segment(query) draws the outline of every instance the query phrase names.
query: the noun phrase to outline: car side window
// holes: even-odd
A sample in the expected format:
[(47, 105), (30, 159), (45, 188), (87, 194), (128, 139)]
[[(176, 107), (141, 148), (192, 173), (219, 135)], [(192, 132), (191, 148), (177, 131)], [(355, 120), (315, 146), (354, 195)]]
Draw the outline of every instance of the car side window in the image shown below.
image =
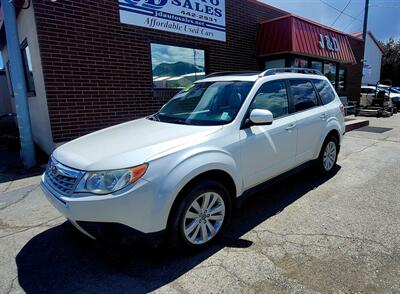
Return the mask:
[(293, 99), (296, 112), (306, 110), (314, 107), (319, 105), (317, 95), (312, 84), (309, 80), (295, 79), (297, 80), (289, 80), (290, 87)]
[(250, 106), (249, 111), (256, 109), (263, 109), (271, 111), (275, 119), (284, 116), (288, 114), (288, 97), (286, 89), (285, 82), (281, 80), (279, 81), (273, 81), (267, 82), (261, 86), (256, 95)]
[(313, 82), (317, 91), (318, 92), (323, 104), (325, 105), (331, 102), (335, 99), (336, 96), (330, 85), (328, 81), (322, 80), (313, 80)]

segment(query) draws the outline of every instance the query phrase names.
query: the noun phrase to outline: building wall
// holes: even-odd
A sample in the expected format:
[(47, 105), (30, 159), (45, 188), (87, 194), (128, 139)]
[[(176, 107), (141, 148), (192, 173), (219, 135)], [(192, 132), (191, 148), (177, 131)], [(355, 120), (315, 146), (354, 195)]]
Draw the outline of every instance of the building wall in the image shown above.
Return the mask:
[(382, 57), (382, 53), (378, 46), (368, 33), (366, 39), (365, 52), (365, 56), (364, 73), (362, 79), (362, 84), (374, 84), (374, 85), (380, 81), (381, 65)]
[[(361, 39), (349, 37), (349, 41), (355, 57), (357, 64), (353, 65), (349, 65), (343, 66), (347, 69), (346, 78), (346, 90), (344, 94), (348, 97), (348, 100), (355, 101), (359, 101), (360, 95), (361, 85), (362, 65), (363, 53), (364, 47), (364, 43)], [(338, 94), (341, 95), (341, 93)]]
[(281, 16), (287, 13), (262, 4), (254, 0), (226, 0), (226, 18), (227, 42), (222, 42), (153, 30), (119, 23), (118, 0), (79, 1), (66, 0), (54, 2), (46, 0), (36, 0), (34, 4), (36, 21), (53, 136), (55, 142), (63, 142), (101, 128), (147, 115), (156, 111), (169, 99), (174, 91), (161, 91), (152, 89), (152, 72), (150, 52), (150, 42), (156, 42), (205, 49), (207, 72), (226, 70), (258, 70), (260, 67), (254, 54), (257, 26), (259, 21)]
[[(43, 73), (42, 69), (42, 65), (37, 36), (33, 7), (31, 5), (29, 9), (23, 10), (19, 13), (17, 21), (19, 38), (21, 44), (25, 39), (27, 40), (31, 56), (32, 67), (34, 83), (35, 85), (36, 95), (28, 98), (33, 137), (36, 144), (38, 144), (47, 154), (51, 153), (54, 148), (47, 105), (46, 90), (45, 90)], [(6, 64), (8, 60), (8, 55), (7, 46), (5, 46), (2, 51), (4, 60), (4, 64)], [(11, 105), (14, 112), (15, 112), (15, 100), (12, 96), (11, 101)]]

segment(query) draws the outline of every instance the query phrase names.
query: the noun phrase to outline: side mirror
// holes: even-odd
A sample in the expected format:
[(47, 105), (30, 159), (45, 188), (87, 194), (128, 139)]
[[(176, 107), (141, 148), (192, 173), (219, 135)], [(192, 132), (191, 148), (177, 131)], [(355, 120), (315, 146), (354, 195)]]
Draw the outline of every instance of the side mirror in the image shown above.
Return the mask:
[(273, 123), (273, 114), (270, 112), (272, 111), (261, 109), (255, 109), (251, 111), (249, 120), (251, 125), (269, 125)]

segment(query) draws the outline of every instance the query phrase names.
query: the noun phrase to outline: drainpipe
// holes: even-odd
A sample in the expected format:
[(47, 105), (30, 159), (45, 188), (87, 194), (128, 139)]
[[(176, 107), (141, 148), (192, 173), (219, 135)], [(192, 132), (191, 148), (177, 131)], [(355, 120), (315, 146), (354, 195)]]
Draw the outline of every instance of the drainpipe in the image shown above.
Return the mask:
[(15, 8), (12, 0), (1, 0), (1, 8), (3, 13), (6, 36), (6, 39), (11, 70), (12, 72), (11, 76), (16, 107), (17, 119), (20, 137), (21, 148), (20, 153), (23, 164), (25, 168), (30, 168), (36, 165), (36, 160), (31, 125), (30, 120), (29, 107), (24, 72), (17, 28), (17, 24)]

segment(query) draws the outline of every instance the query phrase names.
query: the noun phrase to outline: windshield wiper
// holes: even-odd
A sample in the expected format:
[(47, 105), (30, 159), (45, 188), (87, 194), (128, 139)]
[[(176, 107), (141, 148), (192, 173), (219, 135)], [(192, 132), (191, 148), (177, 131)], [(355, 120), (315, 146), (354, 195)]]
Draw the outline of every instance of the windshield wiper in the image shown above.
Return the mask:
[(186, 125), (189, 124), (185, 121), (187, 120), (179, 119), (174, 119), (170, 121), (167, 122), (178, 124), (182, 124)]
[(153, 114), (155, 115), (151, 115), (147, 117), (149, 120), (156, 121), (160, 121), (159, 116), (158, 114)]
[(158, 114), (154, 114), (147, 117), (147, 119), (154, 121), (163, 122), (178, 124), (183, 124), (187, 125), (188, 124), (186, 120), (185, 119), (173, 118), (169, 118), (159, 117), (161, 116), (157, 113)]

